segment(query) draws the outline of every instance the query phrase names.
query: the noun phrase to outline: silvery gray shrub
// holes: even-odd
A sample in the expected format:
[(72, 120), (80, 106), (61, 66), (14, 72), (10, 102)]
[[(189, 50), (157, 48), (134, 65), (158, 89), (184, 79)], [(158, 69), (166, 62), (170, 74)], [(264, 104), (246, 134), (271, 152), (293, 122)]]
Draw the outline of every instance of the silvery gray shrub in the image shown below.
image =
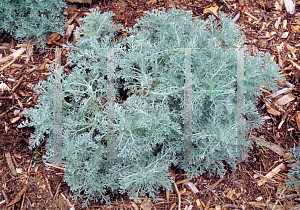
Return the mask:
[[(224, 92), (220, 93), (192, 93), (192, 137), (193, 145), (190, 162), (183, 162), (184, 150), (184, 110), (185, 52), (177, 48), (200, 48), (192, 50), (192, 90), (236, 90), (237, 75), (237, 51), (235, 43), (243, 43), (241, 32), (223, 12), (218, 21), (211, 17), (205, 21), (198, 18), (192, 18), (191, 12), (175, 9), (149, 12), (132, 28), (125, 30), (130, 36), (114, 41), (115, 32), (123, 26), (113, 24), (111, 18), (114, 14), (110, 12), (100, 13), (99, 8), (91, 10), (91, 15), (83, 19), (84, 24), (77, 32), (78, 40), (75, 46), (69, 43), (65, 47), (71, 50), (67, 54), (73, 72), (67, 75), (62, 68), (62, 90), (76, 90), (87, 91), (78, 93), (63, 92), (63, 154), (65, 178), (74, 194), (74, 198), (83, 198), (86, 205), (90, 199), (105, 201), (109, 204), (109, 197), (105, 194), (108, 188), (123, 193), (127, 192), (130, 197), (144, 196), (148, 192), (150, 197), (156, 198), (160, 186), (169, 191), (172, 187), (173, 179), (168, 170), (172, 164), (183, 169), (192, 177), (198, 176), (207, 171), (222, 176), (225, 171), (223, 161), (225, 161), (235, 170), (236, 146), (236, 94)], [(255, 107), (255, 97), (260, 94), (259, 87), (263, 85), (272, 91), (276, 90), (275, 79), (282, 78), (277, 74), (279, 67), (270, 58), (269, 54), (258, 53), (257, 57), (253, 57), (245, 50), (245, 112), (254, 119), (246, 122), (246, 132), (251, 126), (258, 127), (263, 121)], [(21, 126), (34, 126), (36, 130), (30, 139), (30, 149), (36, 147), (45, 138), (43, 134), (49, 134), (46, 140), (47, 153), (44, 158), (48, 161), (54, 155), (53, 138), (53, 104), (54, 76), (50, 75), (47, 81), (41, 81), (36, 87), (42, 101), (33, 109), (27, 111), (25, 116), (31, 119), (30, 123), (27, 119)], [(106, 156), (107, 104), (101, 102), (106, 98), (105, 92), (107, 81), (107, 48), (114, 48), (115, 77), (115, 151), (118, 162), (103, 162)], [(125, 89), (129, 95), (126, 101), (121, 101), (119, 89)], [(252, 143), (248, 138), (244, 146), (249, 149)]]

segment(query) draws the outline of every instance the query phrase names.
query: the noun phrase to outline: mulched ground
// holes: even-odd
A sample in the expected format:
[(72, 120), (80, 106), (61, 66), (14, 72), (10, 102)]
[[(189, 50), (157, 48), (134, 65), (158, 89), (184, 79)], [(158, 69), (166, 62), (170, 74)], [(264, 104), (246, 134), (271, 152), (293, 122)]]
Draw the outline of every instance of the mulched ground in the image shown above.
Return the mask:
[[(285, 162), (289, 159), (287, 151), (291, 148), (300, 144), (299, 136), (300, 124), (300, 108), (298, 104), (300, 90), (299, 79), (300, 64), (299, 59), (300, 17), (299, 8), (300, 2), (297, 0), (295, 14), (291, 15), (287, 13), (283, 1), (248, 1), (218, 0), (214, 1), (168, 0), (154, 0), (148, 1), (124, 0), (100, 1), (94, 1), (92, 5), (79, 3), (70, 3), (64, 14), (70, 21), (70, 27), (82, 25), (78, 18), (87, 15), (90, 7), (94, 8), (98, 6), (102, 12), (113, 11), (116, 15), (112, 20), (117, 24), (122, 24), (126, 27), (133, 26), (146, 11), (165, 8), (167, 10), (172, 7), (192, 11), (193, 15), (205, 19), (211, 15), (218, 16), (218, 11), (223, 11), (233, 18), (239, 14), (236, 24), (244, 27), (243, 31), (247, 42), (245, 43), (252, 54), (256, 55), (258, 51), (268, 52), (273, 56), (273, 60), (282, 68), (279, 73), (287, 79), (277, 84), (282, 93), (277, 95), (261, 87), (262, 94), (257, 100), (257, 107), (260, 114), (269, 117), (259, 130), (251, 130), (248, 135), (253, 141), (253, 149), (249, 153), (248, 160), (238, 164), (237, 169), (234, 173), (228, 168), (227, 172), (223, 178), (207, 173), (198, 178), (188, 179), (184, 171), (174, 171), (176, 184), (180, 193), (180, 199), (177, 192), (169, 192), (161, 191), (159, 202), (154, 204), (148, 198), (141, 198), (142, 203), (136, 203), (126, 195), (112, 194), (108, 189), (107, 193), (111, 196), (112, 205), (108, 207), (100, 203), (93, 203), (87, 208), (82, 208), (79, 201), (75, 203), (71, 200), (72, 193), (64, 179), (64, 172), (59, 168), (51, 166), (48, 171), (41, 159), (45, 151), (44, 144), (32, 151), (28, 149), (28, 140), (34, 128), (16, 128), (24, 119), (22, 112), (38, 103), (36, 93), (31, 89), (40, 80), (45, 80), (50, 73), (46, 70), (55, 58), (55, 51), (40, 53), (34, 48), (28, 62), (25, 62), (26, 57), (18, 59), (2, 71), (0, 80), (10, 88), (0, 92), (0, 155), (0, 170), (1, 176), (0, 209), (7, 209), (83, 209), (178, 209), (178, 205), (183, 209), (300, 209), (300, 202), (295, 199), (300, 196), (298, 192), (286, 188), (285, 181), (288, 171), (296, 165)], [(7, 34), (0, 34), (1, 47), (0, 52), (4, 57), (11, 54), (16, 47), (17, 42)], [(72, 34), (63, 37), (59, 36), (49, 41), (48, 47), (54, 48), (74, 39)], [(268, 143), (262, 143), (256, 139), (263, 135)], [(66, 65), (66, 58), (63, 51), (62, 56), (62, 65)], [(0, 62), (0, 68), (4, 67), (10, 61)], [(124, 35), (123, 31), (119, 31), (118, 37)], [(200, 192), (194, 192), (194, 186)], [(256, 147), (255, 142), (261, 145)], [(30, 54), (29, 48), (26, 55)]]

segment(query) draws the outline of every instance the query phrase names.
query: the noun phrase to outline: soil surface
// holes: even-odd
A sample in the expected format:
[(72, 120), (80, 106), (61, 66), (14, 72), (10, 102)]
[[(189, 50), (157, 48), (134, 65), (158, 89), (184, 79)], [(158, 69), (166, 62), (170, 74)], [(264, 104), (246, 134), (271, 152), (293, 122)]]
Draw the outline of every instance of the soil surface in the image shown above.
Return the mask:
[[(175, 179), (178, 191), (168, 192), (161, 190), (159, 202), (155, 203), (150, 199), (141, 198), (142, 203), (136, 203), (126, 195), (114, 194), (107, 190), (107, 194), (111, 197), (112, 205), (108, 207), (101, 203), (91, 203), (88, 208), (83, 208), (79, 199), (76, 203), (72, 199), (72, 193), (64, 179), (64, 172), (61, 168), (43, 164), (42, 157), (45, 152), (44, 144), (32, 150), (28, 149), (29, 137), (34, 132), (34, 128), (16, 128), (25, 119), (22, 115), (23, 111), (32, 107), (39, 103), (37, 95), (33, 90), (34, 85), (41, 80), (46, 80), (51, 73), (48, 68), (55, 58), (55, 51), (51, 50), (41, 53), (34, 47), (29, 49), (19, 58), (12, 63), (10, 61), (0, 62), (1, 73), (0, 100), (0, 155), (0, 184), (0, 209), (137, 209), (277, 209), (300, 209), (300, 203), (297, 199), (300, 194), (286, 187), (285, 180), (289, 171), (295, 164), (286, 162), (290, 157), (287, 152), (290, 148), (299, 147), (300, 114), (300, 108), (298, 103), (300, 90), (299, 79), (300, 64), (299, 59), (300, 12), (299, 7), (300, 1), (296, 1), (295, 14), (288, 14), (283, 0), (260, 1), (230, 0), (201, 1), (189, 0), (156, 0), (146, 1), (130, 0), (94, 1), (90, 4), (86, 3), (76, 3), (72, 0), (64, 14), (70, 22), (65, 36), (58, 35), (49, 40), (47, 47), (51, 48), (60, 47), (67, 41), (74, 42), (73, 28), (84, 24), (78, 19), (89, 14), (89, 9), (99, 7), (102, 12), (112, 11), (116, 14), (112, 20), (117, 24), (121, 24), (126, 27), (131, 27), (148, 11), (155, 9), (162, 10), (162, 6), (168, 11), (171, 7), (192, 11), (194, 16), (205, 20), (211, 15), (218, 17), (220, 10), (236, 20), (235, 25), (244, 26), (243, 30), (246, 40), (245, 44), (254, 57), (259, 51), (271, 53), (273, 59), (282, 68), (278, 73), (284, 76), (286, 80), (278, 82), (278, 89), (283, 91), (275, 97), (272, 92), (261, 87), (262, 94), (257, 98), (257, 108), (260, 114), (267, 117), (265, 123), (258, 129), (251, 130), (247, 135), (253, 140), (253, 149), (249, 152), (247, 160), (238, 164), (236, 171), (231, 171), (229, 166), (223, 179), (214, 174), (206, 173), (197, 178), (188, 179), (184, 171), (178, 171), (170, 169)], [(0, 37), (1, 48), (0, 53), (3, 57), (10, 56), (17, 48), (18, 41), (14, 40), (9, 34), (3, 33)], [(62, 51), (62, 65), (66, 65), (65, 51)], [(259, 135), (264, 137), (268, 143), (263, 143), (258, 140)], [(119, 31), (116, 38), (127, 35), (123, 31)], [(77, 0), (81, 2), (91, 2), (83, 0)], [(48, 171), (45, 166), (50, 166)]]

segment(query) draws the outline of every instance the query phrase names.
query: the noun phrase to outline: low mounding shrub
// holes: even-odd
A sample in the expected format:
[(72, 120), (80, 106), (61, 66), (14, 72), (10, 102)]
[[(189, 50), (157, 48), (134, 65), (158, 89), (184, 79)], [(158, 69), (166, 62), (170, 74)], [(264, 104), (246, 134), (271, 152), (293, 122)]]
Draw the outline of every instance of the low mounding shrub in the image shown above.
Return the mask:
[[(123, 28), (111, 22), (112, 12), (101, 13), (98, 8), (91, 10), (91, 15), (83, 19), (84, 25), (78, 30), (76, 47), (69, 43), (65, 46), (71, 50), (67, 53), (69, 64), (74, 66), (73, 72), (68, 75), (62, 70), (63, 99), (63, 154), (65, 178), (74, 194), (75, 198), (82, 197), (87, 205), (89, 198), (109, 202), (109, 198), (106, 194), (106, 189), (118, 190), (122, 193), (127, 192), (130, 197), (144, 196), (147, 192), (150, 197), (155, 198), (160, 187), (171, 190), (173, 179), (168, 169), (172, 164), (183, 169), (192, 177), (197, 176), (206, 171), (222, 176), (225, 171), (223, 161), (225, 161), (235, 170), (236, 134), (236, 94), (227, 92), (215, 93), (193, 93), (192, 98), (192, 137), (193, 145), (190, 162), (183, 162), (184, 152), (184, 95), (185, 69), (184, 50), (173, 48), (200, 48), (192, 50), (192, 90), (236, 90), (237, 76), (237, 51), (235, 43), (243, 43), (241, 32), (224, 13), (217, 22), (212, 16), (206, 21), (196, 18), (192, 19), (191, 12), (174, 9), (167, 11), (152, 11), (145, 15), (133, 28), (125, 30), (130, 36), (117, 40), (113, 40), (117, 30)], [(253, 57), (245, 51), (245, 112), (254, 119), (245, 123), (248, 132), (251, 125), (257, 128), (263, 121), (255, 109), (254, 98), (260, 94), (259, 88), (262, 84), (269, 89), (276, 91), (274, 79), (281, 78), (277, 74), (279, 68), (270, 58), (269, 54), (259, 53), (257, 57)], [(49, 134), (46, 143), (47, 152), (45, 159), (53, 158), (54, 153), (53, 136), (53, 101), (54, 97), (53, 88), (54, 76), (50, 75), (47, 81), (42, 81), (35, 87), (41, 94), (39, 98), (42, 102), (34, 109), (27, 111), (26, 115), (31, 121), (26, 120), (20, 127), (33, 126), (37, 129), (30, 139), (30, 149), (34, 148), (45, 138), (43, 134)], [(115, 147), (116, 159), (122, 161), (110, 163), (104, 162), (106, 149), (106, 132), (107, 104), (105, 103), (107, 82), (107, 48), (114, 48), (115, 76)], [(128, 97), (125, 101), (121, 100), (120, 89), (128, 93)], [(65, 90), (79, 90), (87, 92), (70, 93)], [(246, 139), (245, 148), (251, 147), (250, 140)]]

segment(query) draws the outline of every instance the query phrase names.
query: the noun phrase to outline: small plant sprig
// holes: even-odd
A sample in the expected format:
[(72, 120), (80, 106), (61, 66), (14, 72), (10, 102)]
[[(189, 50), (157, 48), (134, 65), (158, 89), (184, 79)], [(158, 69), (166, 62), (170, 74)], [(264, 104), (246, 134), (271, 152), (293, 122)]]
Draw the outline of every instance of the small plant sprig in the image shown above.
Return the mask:
[[(291, 159), (285, 162), (295, 162), (298, 164), (290, 170), (288, 174), (289, 176), (286, 180), (286, 184), (290, 189), (295, 190), (299, 195), (300, 191), (300, 151), (298, 147), (295, 147), (291, 149), (290, 148), (289, 153), (293, 155), (293, 159)], [(299, 198), (298, 199), (299, 201)]]

